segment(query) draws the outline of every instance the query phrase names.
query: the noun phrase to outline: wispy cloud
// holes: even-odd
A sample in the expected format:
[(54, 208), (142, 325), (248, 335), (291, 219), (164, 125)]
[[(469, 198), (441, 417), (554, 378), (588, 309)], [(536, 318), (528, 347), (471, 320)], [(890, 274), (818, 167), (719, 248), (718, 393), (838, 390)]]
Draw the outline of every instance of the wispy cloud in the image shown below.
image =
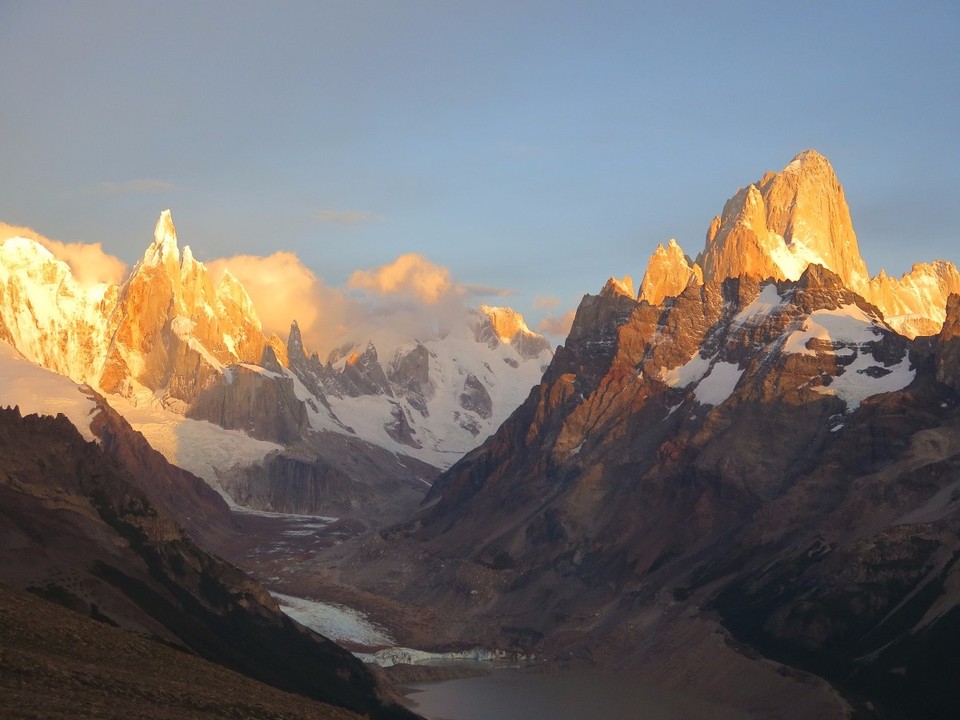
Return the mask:
[(349, 279), (348, 288), (358, 289), (383, 295), (396, 294), (411, 296), (429, 304), (434, 303), (452, 291), (459, 293), (463, 290), (455, 285), (447, 268), (433, 263), (424, 256), (414, 253), (408, 253), (400, 256), (392, 262), (369, 270), (356, 270)]
[(120, 182), (108, 181), (102, 182), (97, 185), (98, 192), (108, 195), (115, 195), (145, 193), (166, 192), (178, 191), (179, 187), (174, 184), (164, 181), (156, 179), (135, 179)]
[(540, 321), (537, 327), (543, 333), (550, 336), (561, 338), (566, 338), (571, 328), (576, 314), (576, 310), (570, 310), (559, 317), (549, 316)]
[(532, 299), (532, 304), (535, 309), (549, 310), (558, 307), (562, 301), (557, 297), (550, 295), (538, 295)]
[(331, 209), (323, 209), (315, 214), (316, 219), (328, 224), (343, 225), (355, 225), (380, 222), (384, 221), (384, 217), (380, 214), (368, 211), (351, 211)]

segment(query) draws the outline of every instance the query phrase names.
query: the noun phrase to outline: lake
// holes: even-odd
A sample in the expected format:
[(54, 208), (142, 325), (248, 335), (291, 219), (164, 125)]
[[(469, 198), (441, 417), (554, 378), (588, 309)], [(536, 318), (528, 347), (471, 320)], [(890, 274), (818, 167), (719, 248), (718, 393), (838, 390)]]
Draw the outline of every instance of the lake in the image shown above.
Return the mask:
[(408, 698), (413, 710), (431, 720), (591, 720), (599, 718), (607, 720), (748, 720), (751, 715), (711, 703), (634, 684), (610, 675), (592, 671), (571, 671), (543, 674), (506, 670), (500, 670), (485, 676), (414, 685)]

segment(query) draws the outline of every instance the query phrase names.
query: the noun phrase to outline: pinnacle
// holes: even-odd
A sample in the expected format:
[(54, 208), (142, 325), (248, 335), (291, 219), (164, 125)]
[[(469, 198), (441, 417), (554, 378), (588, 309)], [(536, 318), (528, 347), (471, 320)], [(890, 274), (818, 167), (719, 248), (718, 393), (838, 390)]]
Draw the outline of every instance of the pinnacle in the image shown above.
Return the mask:
[(179, 264), (179, 251), (177, 245), (176, 230), (172, 220), (171, 211), (168, 209), (161, 212), (155, 227), (153, 243), (149, 246), (144, 256), (144, 262), (148, 265), (154, 265), (162, 262), (166, 263), (171, 260), (175, 264)]

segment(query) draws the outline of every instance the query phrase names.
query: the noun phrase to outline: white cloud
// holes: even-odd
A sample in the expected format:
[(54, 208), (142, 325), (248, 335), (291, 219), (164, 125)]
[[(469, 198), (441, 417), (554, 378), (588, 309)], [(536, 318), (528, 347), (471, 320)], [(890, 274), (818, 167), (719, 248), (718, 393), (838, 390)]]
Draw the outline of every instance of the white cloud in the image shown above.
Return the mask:
[(66, 243), (48, 238), (27, 227), (13, 226), (0, 222), (0, 241), (13, 237), (24, 237), (40, 243), (58, 259), (66, 262), (77, 281), (82, 285), (87, 286), (103, 283), (120, 283), (126, 275), (127, 265), (119, 259), (105, 252), (100, 243)]
[(447, 268), (434, 264), (422, 255), (412, 253), (402, 255), (392, 262), (369, 270), (356, 270), (349, 279), (348, 286), (352, 289), (359, 289), (382, 295), (405, 295), (429, 304), (435, 303), (442, 298), (453, 293), (462, 295), (463, 289), (455, 286)]
[(216, 282), (226, 269), (243, 285), (253, 302), (266, 334), (287, 338), (291, 322), (297, 319), (307, 352), (318, 351), (322, 359), (363, 313), (357, 302), (338, 290), (329, 287), (309, 269), (303, 265), (297, 256), (289, 252), (278, 252), (266, 257), (242, 255), (206, 262)]

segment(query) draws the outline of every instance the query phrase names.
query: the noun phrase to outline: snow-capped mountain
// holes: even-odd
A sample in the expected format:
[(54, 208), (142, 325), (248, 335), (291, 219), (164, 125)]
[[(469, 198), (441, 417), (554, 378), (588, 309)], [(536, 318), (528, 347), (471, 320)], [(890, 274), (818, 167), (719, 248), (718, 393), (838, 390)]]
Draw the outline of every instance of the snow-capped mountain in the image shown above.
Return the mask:
[(363, 591), (430, 605), (444, 618), (445, 642), (495, 641), (544, 657), (579, 658), (633, 672), (642, 681), (736, 703), (761, 717), (781, 716), (788, 696), (791, 716), (849, 718), (851, 701), (872, 717), (951, 717), (958, 703), (954, 671), (960, 658), (960, 499), (960, 295), (941, 295), (956, 270), (948, 263), (935, 263), (890, 291), (897, 299), (909, 284), (926, 318), (945, 317), (938, 335), (910, 338), (894, 330), (877, 302), (862, 295), (870, 287), (839, 185), (825, 159), (811, 152), (801, 154), (779, 177), (771, 174), (736, 195), (710, 230), (706, 249), (694, 264), (674, 243), (655, 252), (637, 300), (625, 280), (611, 279), (599, 294), (583, 297), (570, 333), (535, 389), (493, 436), (438, 477), (418, 513), (351, 558), (349, 581)]
[(291, 327), (287, 350), (290, 369), (314, 396), (322, 398), (338, 422), (373, 443), (412, 456), (439, 467), (447, 467), (498, 427), (539, 380), (552, 355), (547, 339), (530, 331), (519, 314), (508, 308), (482, 306), (463, 318), (463, 322), (432, 336), (411, 340), (365, 338), (347, 341), (331, 352), (324, 364), (315, 353), (307, 357), (297, 325)]
[[(393, 461), (372, 450), (379, 468), (406, 455), (436, 467), (446, 467), (493, 432), (538, 381), (552, 354), (547, 340), (528, 329), (521, 316), (508, 308), (482, 307), (442, 330), (420, 338), (357, 337), (346, 341), (324, 361), (306, 352), (295, 321), (286, 344), (265, 334), (249, 295), (228, 271), (217, 281), (187, 246), (180, 250), (170, 211), (162, 212), (156, 225), (153, 242), (121, 285), (81, 286), (68, 266), (32, 239), (12, 238), (0, 244), (0, 336), (27, 359), (102, 392), (165, 451), (172, 462), (186, 462), (213, 485), (230, 469), (228, 457), (219, 466), (199, 461), (189, 449), (207, 432), (184, 432), (187, 420), (203, 421), (256, 438), (248, 451), (229, 453), (235, 462), (249, 463), (280, 447), (297, 445), (300, 456), (309, 455), (312, 433), (333, 432), (359, 439), (350, 451), (364, 453), (363, 442), (387, 450)], [(404, 472), (417, 482), (434, 474), (413, 463)], [(318, 441), (311, 444), (327, 453), (338, 444)]]
[(687, 285), (745, 276), (796, 281), (810, 264), (818, 264), (836, 273), (847, 286), (881, 309), (886, 323), (907, 337), (937, 333), (944, 320), (945, 301), (951, 292), (960, 292), (960, 274), (952, 263), (941, 260), (918, 264), (900, 279), (889, 277), (883, 271), (871, 279), (861, 256), (842, 186), (827, 158), (809, 149), (797, 155), (780, 173), (768, 172), (761, 179), (739, 190), (724, 206), (722, 214), (715, 217), (708, 228), (704, 250), (692, 262), (673, 240), (653, 253), (641, 285), (639, 299), (658, 305), (666, 297), (678, 295)]

